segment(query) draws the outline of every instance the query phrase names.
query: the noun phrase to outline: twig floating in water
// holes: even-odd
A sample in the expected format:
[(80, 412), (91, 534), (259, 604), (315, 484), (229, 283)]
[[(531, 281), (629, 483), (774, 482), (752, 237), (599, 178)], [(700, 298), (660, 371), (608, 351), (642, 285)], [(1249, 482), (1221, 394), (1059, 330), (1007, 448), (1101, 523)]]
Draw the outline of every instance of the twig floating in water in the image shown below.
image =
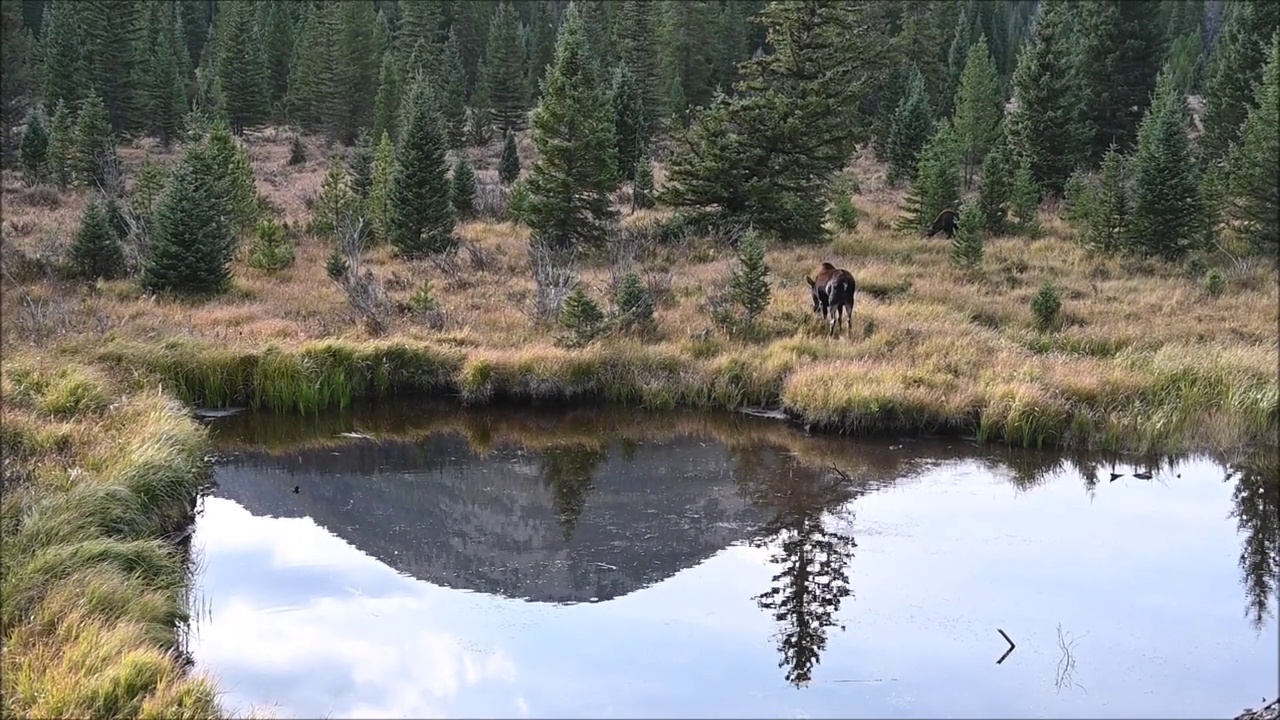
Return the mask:
[(997, 665), (1002, 664), (1005, 659), (1011, 654), (1016, 647), (1015, 643), (1011, 639), (1002, 629), (997, 628), (997, 630), (1001, 636), (1005, 639), (1009, 646), (1008, 650), (997, 660)]

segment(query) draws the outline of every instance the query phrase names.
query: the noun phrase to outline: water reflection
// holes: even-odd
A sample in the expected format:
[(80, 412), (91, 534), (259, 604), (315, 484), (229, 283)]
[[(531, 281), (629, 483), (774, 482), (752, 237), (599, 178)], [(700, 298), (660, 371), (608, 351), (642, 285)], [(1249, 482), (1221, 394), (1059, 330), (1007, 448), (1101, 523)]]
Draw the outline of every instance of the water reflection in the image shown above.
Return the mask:
[(607, 451), (582, 444), (566, 444), (549, 447), (542, 451), (540, 462), (543, 482), (551, 489), (556, 518), (562, 528), (565, 542), (571, 541), (575, 527), (585, 508), (588, 496), (594, 488), (592, 476), (606, 459)]
[(1241, 461), (1232, 464), (1226, 479), (1235, 476), (1232, 517), (1236, 519), (1243, 540), (1239, 563), (1248, 598), (1248, 614), (1255, 627), (1260, 631), (1272, 615), (1271, 607), (1276, 598), (1277, 586), (1280, 579), (1280, 462), (1275, 451), (1268, 451), (1264, 449), (1253, 453)]

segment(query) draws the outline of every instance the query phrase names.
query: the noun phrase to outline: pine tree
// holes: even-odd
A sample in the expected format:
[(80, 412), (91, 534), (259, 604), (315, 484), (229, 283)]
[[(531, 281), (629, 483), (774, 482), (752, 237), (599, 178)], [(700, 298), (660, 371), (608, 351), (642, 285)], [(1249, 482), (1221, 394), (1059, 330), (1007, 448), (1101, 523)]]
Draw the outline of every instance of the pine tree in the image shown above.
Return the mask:
[(303, 20), (292, 55), (286, 104), (286, 111), (293, 123), (310, 132), (323, 132), (331, 139), (338, 139), (343, 129), (347, 111), (346, 96), (347, 88), (341, 87), (339, 31), (336, 16), (340, 4), (335, 3), (309, 9)]
[(953, 123), (963, 151), (965, 189), (971, 188), (974, 173), (982, 163), (995, 140), (1002, 113), (1002, 102), (995, 66), (988, 50), (985, 34), (980, 34), (978, 40), (967, 53), (964, 69), (960, 76)]
[(608, 97), (596, 83), (597, 77), (591, 67), (582, 22), (575, 5), (570, 5), (558, 37), (555, 58), (544, 83), (542, 100), (533, 115), (533, 142), (539, 153), (527, 181), (530, 194), (526, 220), (533, 231), (533, 242), (556, 249), (596, 245), (604, 240), (604, 223), (615, 217), (609, 195), (616, 186), (614, 156), (616, 142)]
[(86, 71), (90, 89), (100, 96), (106, 109), (109, 125), (113, 132), (122, 133), (131, 129), (135, 118), (131, 62), (136, 39), (135, 34), (141, 25), (138, 21), (140, 6), (137, 2), (118, 2), (114, 0), (77, 0), (76, 11), (80, 19)]
[(216, 120), (201, 146), (202, 160), (208, 167), (210, 182), (209, 187), (225, 215), (230, 230), (235, 238), (253, 228), (262, 211), (254, 179), (251, 161), (246, 149), (232, 134), (225, 120), (220, 118)]
[(661, 88), (666, 99), (663, 116), (684, 116), (687, 108), (708, 106), (714, 96), (715, 87), (712, 81), (716, 64), (715, 54), (717, 49), (710, 39), (714, 37), (714, 23), (718, 15), (718, 4), (712, 0), (662, 0), (659, 6), (658, 58)]
[(73, 182), (75, 171), (75, 138), (71, 115), (65, 102), (59, 101), (56, 105), (50, 124), (48, 158), (50, 180), (60, 188), (65, 188)]
[(614, 71), (610, 98), (612, 104), (615, 136), (616, 140), (616, 164), (618, 172), (628, 179), (633, 176), (642, 146), (648, 141), (648, 123), (644, 113), (643, 99), (640, 94), (636, 78), (625, 64), (619, 64)]
[(1010, 209), (1013, 220), (1013, 229), (1023, 237), (1034, 238), (1039, 236), (1041, 229), (1038, 212), (1042, 197), (1042, 188), (1035, 179), (1032, 160), (1025, 156), (1015, 156), (1015, 164), (1010, 196)]
[(383, 55), (379, 74), (378, 87), (374, 109), (373, 135), (380, 138), (384, 132), (395, 138), (397, 133), (396, 121), (398, 116), (401, 90), (398, 62), (393, 50), (386, 50)]
[(907, 91), (895, 109), (890, 127), (888, 143), (889, 181), (895, 184), (903, 179), (914, 179), (920, 151), (928, 141), (933, 132), (933, 125), (923, 77), (918, 68), (912, 65), (909, 71)]
[(42, 97), (47, 106), (55, 106), (60, 102), (70, 106), (77, 105), (90, 88), (84, 49), (83, 37), (77, 8), (78, 4), (75, 0), (50, 0), (45, 6), (41, 28), (39, 51), (39, 63)]
[(523, 71), (524, 56), (523, 43), (516, 11), (510, 3), (504, 0), (499, 6), (491, 21), (486, 47), (487, 51), (484, 65), (486, 72), (485, 82), (488, 102), (493, 124), (499, 131), (520, 130), (525, 126), (527, 109), (526, 86)]
[(763, 313), (770, 303), (771, 291), (768, 276), (770, 270), (766, 261), (766, 246), (760, 234), (752, 232), (747, 234), (740, 242), (736, 258), (737, 266), (731, 271), (730, 284), (730, 294), (733, 299), (746, 313), (748, 320), (753, 320)]
[(334, 138), (345, 145), (354, 142), (360, 129), (372, 127), (380, 67), (378, 37), (380, 23), (374, 4), (369, 2), (335, 2), (336, 47), (334, 52), (337, 63), (335, 82), (339, 92), (339, 117)]
[(1239, 231), (1257, 250), (1275, 255), (1280, 246), (1280, 188), (1277, 183), (1277, 169), (1280, 165), (1280, 141), (1277, 136), (1277, 129), (1280, 125), (1280, 33), (1273, 34), (1262, 76), (1254, 87), (1254, 99), (1243, 126), (1241, 143), (1231, 148), (1228, 165), (1232, 200), (1229, 212), (1237, 222)]
[(465, 157), (459, 157), (453, 168), (451, 187), (451, 202), (457, 216), (463, 219), (470, 219), (474, 214), (475, 209), (476, 181), (476, 176), (470, 164)]
[(936, 131), (920, 154), (916, 175), (906, 199), (906, 212), (897, 225), (898, 229), (922, 233), (942, 210), (956, 208), (960, 199), (961, 179), (960, 174), (961, 148), (949, 121), (945, 119), (939, 123)]
[(265, 2), (258, 5), (259, 19), (265, 53), (267, 104), (272, 118), (279, 119), (283, 118), (283, 109), (288, 90), (289, 73), (293, 49), (296, 39), (292, 15), (288, 5), (278, 2)]
[(448, 40), (441, 48), (434, 87), (440, 88), (441, 96), (440, 108), (450, 148), (460, 148), (465, 145), (466, 137), (467, 112), (466, 101), (467, 88), (466, 71), (461, 57), (459, 41), (456, 32), (451, 28)]
[(174, 171), (155, 211), (153, 241), (144, 265), (140, 286), (148, 293), (171, 293), (196, 296), (218, 294), (230, 287), (230, 265), (236, 244), (234, 235), (225, 219), (227, 215), (224, 203), (219, 199), (218, 172), (206, 148), (198, 146), (189, 149)]
[(14, 3), (0, 4), (0, 156), (7, 164), (12, 149), (12, 131), (27, 107), (31, 95), (30, 70), (30, 35), (23, 26), (21, 7)]
[(1009, 130), (1017, 154), (1030, 160), (1035, 181), (1047, 190), (1056, 194), (1061, 192), (1067, 178), (1085, 156), (1090, 132), (1084, 114), (1085, 107), (1078, 76), (1070, 55), (1070, 7), (1066, 0), (1043, 0), (1040, 19), (1036, 24), (1033, 37), (1020, 53), (1014, 79), (1017, 108), (1010, 115)]
[(995, 143), (984, 159), (982, 164), (978, 203), (982, 211), (983, 227), (988, 234), (994, 236), (1002, 235), (1008, 230), (1008, 216), (1012, 193), (1012, 174), (1014, 170), (1014, 161), (1002, 123), (998, 126)]
[(359, 205), (357, 197), (351, 188), (350, 180), (340, 155), (335, 154), (331, 159), (314, 206), (315, 212), (312, 223), (312, 231), (315, 235), (330, 239), (334, 238), (344, 222), (354, 214), (358, 213)]
[(432, 89), (426, 75), (414, 78), (402, 108), (399, 122), (401, 137), (388, 194), (387, 238), (402, 256), (415, 257), (444, 251), (454, 246), (455, 217), (450, 201), (450, 184), (446, 162), (446, 139)]
[(112, 226), (105, 201), (99, 197), (89, 203), (81, 219), (80, 226), (70, 251), (70, 265), (76, 277), (91, 281), (99, 279), (111, 280), (119, 277), (124, 273), (125, 260), (120, 237)]
[(29, 185), (35, 185), (41, 183), (48, 177), (49, 155), (49, 138), (39, 112), (33, 112), (29, 117), (21, 142), (20, 155), (20, 163), (25, 183)]
[(617, 22), (615, 26), (615, 42), (620, 60), (633, 72), (642, 103), (645, 117), (652, 123), (661, 117), (662, 99), (660, 92), (661, 78), (657, 61), (658, 50), (657, 21), (656, 11), (660, 8), (659, 4), (648, 0), (622, 0), (617, 11)]
[(502, 183), (508, 186), (519, 178), (520, 163), (516, 141), (513, 133), (507, 132), (504, 137), (503, 148), (499, 163), (499, 176)]
[(375, 242), (385, 242), (388, 237), (388, 202), (394, 167), (394, 149), (389, 133), (384, 130), (375, 151), (372, 169), (372, 175), (368, 203), (368, 213), (373, 230), (373, 238)]
[(257, 27), (257, 13), (253, 0), (219, 0), (217, 40), (216, 71), (226, 103), (227, 117), (233, 132), (238, 134), (265, 121), (268, 115), (269, 79), (266, 51)]
[(95, 92), (89, 95), (82, 103), (77, 115), (74, 133), (74, 173), (75, 181), (90, 187), (102, 186), (106, 181), (104, 171), (107, 165), (114, 157), (115, 147), (105, 105)]
[(653, 208), (655, 204), (654, 193), (654, 181), (651, 162), (646, 151), (642, 151), (633, 176), (632, 201), (633, 210)]
[(1204, 160), (1215, 161), (1225, 158), (1231, 143), (1239, 140), (1254, 86), (1260, 78), (1267, 51), (1266, 44), (1277, 27), (1277, 13), (1271, 3), (1253, 2), (1227, 3), (1226, 17), (1209, 63), (1205, 93), (1204, 136), (1200, 139)]
[(983, 212), (978, 203), (974, 202), (966, 202), (961, 206), (958, 229), (952, 239), (950, 256), (953, 263), (961, 268), (972, 268), (980, 265), (983, 255)]
[(443, 3), (439, 0), (409, 0), (399, 3), (400, 15), (396, 31), (396, 45), (401, 58), (408, 61), (415, 47), (421, 42), (427, 47), (437, 47), (443, 42), (444, 12)]
[(1125, 157), (1120, 153), (1117, 146), (1113, 145), (1104, 157), (1099, 185), (1092, 198), (1086, 222), (1085, 241), (1090, 246), (1104, 252), (1115, 252), (1123, 248), (1130, 211), (1128, 170)]
[(134, 109), (141, 117), (136, 126), (160, 139), (166, 146), (180, 133), (182, 118), (187, 106), (186, 85), (179, 54), (183, 49), (177, 44), (176, 19), (171, 6), (160, 3), (149, 3), (142, 12), (132, 67), (134, 74), (132, 82)]
[(1177, 259), (1194, 247), (1198, 239), (1197, 227), (1201, 216), (1201, 197), (1187, 130), (1189, 115), (1184, 98), (1177, 93), (1168, 72), (1162, 72), (1157, 84), (1155, 99), (1140, 127), (1138, 145), (1133, 160), (1133, 205), (1128, 230), (1130, 248), (1140, 254), (1161, 256), (1166, 259)]
[(374, 155), (375, 151), (372, 138), (366, 130), (361, 130), (352, 149), (347, 157), (347, 171), (350, 178), (352, 192), (362, 203), (367, 202), (372, 184)]
[(588, 296), (579, 285), (570, 293), (563, 303), (559, 319), (562, 326), (571, 333), (568, 343), (571, 347), (586, 345), (603, 331), (605, 317), (597, 303)]
[(526, 97), (535, 104), (541, 97), (541, 82), (553, 59), (558, 26), (555, 11), (550, 0), (537, 0), (528, 28), (528, 60), (526, 76)]
[(148, 155), (141, 164), (130, 193), (129, 206), (132, 212), (150, 226), (154, 210), (160, 196), (166, 187), (167, 177), (165, 171)]

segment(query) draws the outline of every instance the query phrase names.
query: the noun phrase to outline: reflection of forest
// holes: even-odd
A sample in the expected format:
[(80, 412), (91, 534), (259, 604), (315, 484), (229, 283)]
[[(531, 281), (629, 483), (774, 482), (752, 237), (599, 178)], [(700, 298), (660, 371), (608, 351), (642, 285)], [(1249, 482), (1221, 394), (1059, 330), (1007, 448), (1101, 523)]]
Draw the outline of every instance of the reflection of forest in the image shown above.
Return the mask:
[[(219, 428), (220, 449), (235, 452), (218, 470), (219, 494), (236, 500), (258, 515), (310, 516), (323, 526), (396, 569), (432, 583), (548, 603), (612, 599), (660, 581), (739, 541), (771, 547), (778, 574), (755, 601), (777, 621), (780, 663), (790, 683), (805, 685), (819, 661), (843, 600), (853, 595), (849, 572), (855, 544), (849, 533), (853, 500), (944, 460), (974, 459), (1021, 490), (1031, 490), (1061, 471), (1078, 477), (1090, 494), (1116, 472), (1116, 457), (991, 449), (921, 442), (908, 445), (808, 436), (775, 422), (718, 414), (664, 414), (597, 409), (559, 413), (525, 410), (405, 410), (393, 405), (367, 413), (304, 420), (248, 416)], [(1254, 623), (1264, 623), (1280, 579), (1280, 493), (1275, 450), (1229, 464), (1236, 479), (1234, 514), (1244, 537), (1240, 565)], [(1120, 469), (1166, 475), (1172, 458)], [(352, 441), (335, 435), (358, 430), (378, 438)]]

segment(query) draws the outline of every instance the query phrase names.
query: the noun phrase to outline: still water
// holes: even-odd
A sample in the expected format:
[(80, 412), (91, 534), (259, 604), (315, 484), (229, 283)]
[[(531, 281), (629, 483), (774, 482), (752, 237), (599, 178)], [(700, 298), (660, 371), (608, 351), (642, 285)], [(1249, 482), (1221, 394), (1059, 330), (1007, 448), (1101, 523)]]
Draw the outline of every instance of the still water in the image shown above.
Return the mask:
[(468, 410), (419, 404), (379, 406), (312, 419), (247, 415), (215, 423), (220, 455), (215, 490), (203, 502), (192, 543), (199, 568), (190, 649), (199, 668), (217, 679), (227, 711), (294, 717), (1230, 717), (1277, 694), (1276, 580), (1280, 572), (1280, 496), (1273, 453), (1226, 464), (1201, 456), (1146, 465), (1114, 458), (984, 449), (963, 441), (855, 440), (808, 436), (775, 421), (740, 416), (609, 411)]

